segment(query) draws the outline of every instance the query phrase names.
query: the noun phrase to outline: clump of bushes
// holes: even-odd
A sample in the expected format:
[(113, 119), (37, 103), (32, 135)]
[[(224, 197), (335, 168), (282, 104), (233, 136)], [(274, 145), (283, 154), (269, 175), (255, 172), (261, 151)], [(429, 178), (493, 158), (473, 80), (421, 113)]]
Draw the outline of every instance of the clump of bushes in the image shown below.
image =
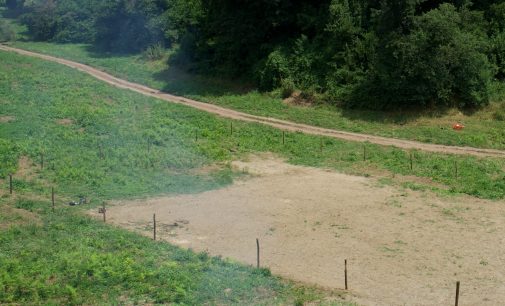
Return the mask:
[(144, 52), (144, 57), (150, 61), (153, 61), (160, 60), (164, 57), (165, 53), (165, 49), (161, 43), (157, 43), (147, 47), (147, 48)]
[(15, 33), (11, 26), (5, 21), (4, 20), (0, 20), (0, 42), (4, 42), (11, 41), (15, 39)]

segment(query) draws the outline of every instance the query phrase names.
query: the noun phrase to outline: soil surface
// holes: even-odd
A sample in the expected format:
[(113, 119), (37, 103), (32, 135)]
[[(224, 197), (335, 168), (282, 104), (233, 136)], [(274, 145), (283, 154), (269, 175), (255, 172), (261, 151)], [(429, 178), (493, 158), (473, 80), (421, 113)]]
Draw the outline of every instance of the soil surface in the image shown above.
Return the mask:
[(469, 154), (479, 156), (496, 156), (505, 157), (505, 151), (498, 150), (451, 146), (424, 143), (413, 141), (390, 138), (328, 129), (272, 118), (252, 115), (197, 101), (161, 92), (155, 89), (121, 79), (99, 70), (83, 64), (68, 60), (15, 48), (4, 45), (0, 45), (0, 50), (7, 51), (38, 58), (59, 63), (86, 73), (100, 80), (117, 87), (134, 91), (142, 94), (174, 103), (182, 104), (210, 113), (231, 119), (260, 123), (280, 129), (293, 132), (302, 132), (307, 134), (331, 137), (350, 141), (367, 142), (387, 146), (393, 146), (405, 149), (414, 149), (433, 152), (452, 154)]
[(0, 123), (8, 123), (15, 120), (15, 117), (11, 116), (0, 116)]
[(454, 305), (456, 281), (461, 281), (460, 305), (501, 305), (505, 292), (505, 203), (481, 200), (468, 197), (440, 197), (432, 194), (403, 190), (381, 185), (375, 179), (345, 175), (325, 170), (289, 165), (271, 156), (251, 157), (249, 161), (233, 163), (235, 168), (251, 174), (229, 187), (199, 194), (115, 202), (108, 208), (108, 222), (152, 236), (152, 214), (156, 213), (158, 238), (180, 246), (221, 256), (252, 265), (256, 265), (256, 237), (261, 243), (261, 265), (270, 268), (274, 273), (294, 280), (329, 288), (344, 288), (344, 259), (348, 260), (350, 299), (364, 305)]

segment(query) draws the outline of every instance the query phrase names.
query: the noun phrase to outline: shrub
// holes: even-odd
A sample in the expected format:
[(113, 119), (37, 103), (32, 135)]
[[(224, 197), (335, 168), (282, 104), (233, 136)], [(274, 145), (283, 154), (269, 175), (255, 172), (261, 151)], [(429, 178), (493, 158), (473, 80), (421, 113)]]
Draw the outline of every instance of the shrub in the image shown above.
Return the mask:
[(443, 4), (439, 8), (414, 18), (412, 30), (407, 34), (400, 36), (396, 35), (381, 42), (378, 58), (373, 71), (359, 88), (356, 95), (360, 100), (354, 100), (354, 105), (377, 109), (384, 109), (405, 108), (416, 109), (437, 106), (453, 106), (468, 108), (486, 105), (489, 101), (491, 74), (491, 67), (485, 53), (487, 46), (485, 40), (476, 33), (464, 31), (460, 14), (451, 4)]
[(4, 20), (0, 20), (0, 42), (4, 42), (11, 41), (15, 39), (15, 33), (11, 26), (5, 21)]
[(148, 46), (146, 50), (144, 52), (144, 57), (149, 60), (152, 61), (160, 60), (164, 57), (165, 51), (164, 47), (163, 46), (159, 41), (158, 43)]
[(279, 49), (269, 54), (264, 64), (260, 69), (259, 74), (259, 83), (260, 89), (265, 90), (271, 90), (282, 86), (282, 80), (289, 79), (291, 74), (289, 66), (289, 60), (284, 51)]
[(281, 93), (283, 100), (292, 96), (296, 89), (295, 85), (292, 79), (290, 78), (285, 79), (281, 80)]

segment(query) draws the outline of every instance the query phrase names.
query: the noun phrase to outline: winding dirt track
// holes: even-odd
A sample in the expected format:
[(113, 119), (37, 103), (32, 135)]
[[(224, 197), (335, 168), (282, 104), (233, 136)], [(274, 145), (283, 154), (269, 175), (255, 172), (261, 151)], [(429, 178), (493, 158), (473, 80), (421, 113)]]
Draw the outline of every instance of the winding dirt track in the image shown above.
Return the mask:
[(412, 149), (420, 150), (429, 152), (451, 154), (465, 154), (483, 157), (505, 157), (505, 151), (498, 150), (451, 146), (424, 143), (412, 141), (341, 131), (323, 128), (267, 117), (257, 116), (232, 110), (214, 105), (193, 100), (161, 92), (143, 85), (117, 78), (107, 73), (83, 64), (68, 60), (24, 50), (3, 45), (0, 45), (0, 50), (38, 58), (62, 64), (86, 73), (113, 86), (134, 91), (144, 95), (167, 101), (173, 103), (181, 104), (226, 118), (237, 120), (259, 123), (283, 130), (293, 132), (301, 132), (307, 134), (329, 137), (351, 141), (366, 142), (386, 146), (392, 146), (407, 150)]

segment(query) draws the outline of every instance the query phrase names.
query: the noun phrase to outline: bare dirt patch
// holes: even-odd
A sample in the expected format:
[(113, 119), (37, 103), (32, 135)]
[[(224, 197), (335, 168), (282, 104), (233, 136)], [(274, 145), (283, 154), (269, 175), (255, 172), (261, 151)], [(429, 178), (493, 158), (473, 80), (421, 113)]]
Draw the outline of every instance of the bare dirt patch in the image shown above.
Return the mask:
[(260, 239), (262, 250), (262, 265), (270, 268), (272, 272), (294, 280), (332, 288), (343, 288), (343, 260), (349, 259), (349, 281), (355, 301), (367, 305), (448, 305), (453, 303), (455, 282), (462, 281), (461, 305), (499, 305), (505, 295), (505, 203), (486, 201), (470, 198), (440, 198), (431, 194), (396, 189), (388, 186), (380, 187), (374, 179), (345, 175), (325, 170), (289, 165), (274, 158), (262, 159), (254, 158), (246, 162), (234, 162), (234, 166), (253, 175), (250, 179), (240, 181), (229, 187), (199, 194), (141, 200), (114, 202), (108, 211), (108, 220), (113, 223), (151, 236), (152, 216), (155, 212), (158, 220), (158, 237), (180, 246), (230, 258), (248, 264), (256, 264), (256, 238)]
[(18, 165), (18, 169), (16, 173), (15, 174), (16, 177), (22, 178), (30, 181), (36, 179), (37, 174), (36, 172), (36, 168), (32, 160), (30, 159), (26, 156), (22, 156), (19, 160)]
[(60, 119), (56, 120), (56, 122), (57, 124), (66, 126), (71, 125), (74, 123), (72, 119), (66, 118), (62, 118), (64, 119)]
[(15, 120), (15, 117), (13, 116), (0, 116), (0, 123), (7, 123), (11, 122)]

